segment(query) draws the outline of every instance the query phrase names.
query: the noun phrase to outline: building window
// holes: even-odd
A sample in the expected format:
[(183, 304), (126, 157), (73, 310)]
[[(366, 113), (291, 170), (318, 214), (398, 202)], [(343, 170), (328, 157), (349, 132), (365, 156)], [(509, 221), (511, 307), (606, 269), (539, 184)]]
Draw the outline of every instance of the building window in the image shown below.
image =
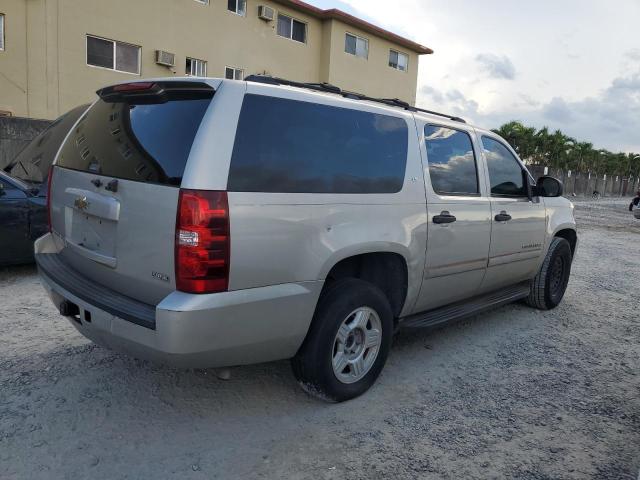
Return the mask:
[(209, 5), (209, 0), (194, 0), (197, 2), (205, 5)]
[(2, 51), (5, 49), (4, 28), (4, 22), (5, 16), (4, 14), (0, 14), (0, 51)]
[(279, 36), (303, 43), (306, 43), (307, 25), (304, 23), (282, 14), (278, 14), (278, 21), (277, 32)]
[(140, 55), (141, 47), (130, 44), (87, 35), (87, 64), (92, 66), (104, 68), (126, 73), (140, 74)]
[(367, 59), (369, 51), (369, 41), (366, 39), (347, 33), (345, 39), (345, 52), (359, 57)]
[(244, 70), (242, 69), (231, 67), (225, 67), (225, 77), (226, 79), (235, 80), (243, 80), (244, 76)]
[(246, 0), (228, 0), (228, 10), (242, 16), (246, 16)]
[(205, 77), (207, 74), (207, 62), (203, 60), (196, 59), (187, 57), (186, 60), (186, 75), (195, 76)]
[(406, 72), (408, 69), (408, 62), (409, 60), (408, 55), (392, 50), (390, 50), (389, 62), (389, 66), (395, 69)]

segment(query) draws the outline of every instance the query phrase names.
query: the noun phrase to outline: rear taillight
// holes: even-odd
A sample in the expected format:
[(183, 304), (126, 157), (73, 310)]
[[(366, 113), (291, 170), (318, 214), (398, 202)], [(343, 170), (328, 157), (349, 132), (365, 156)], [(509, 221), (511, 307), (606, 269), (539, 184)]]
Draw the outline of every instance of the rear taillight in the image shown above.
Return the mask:
[(52, 232), (51, 215), (51, 206), (52, 188), (51, 190), (52, 184), (52, 179), (54, 172), (54, 168), (52, 164), (49, 168), (47, 183), (47, 195), (46, 199), (47, 213), (47, 218), (48, 228), (49, 232)]
[(179, 291), (198, 294), (222, 292), (228, 290), (228, 283), (230, 256), (230, 234), (227, 192), (194, 190), (180, 190), (176, 228), (175, 251), (175, 266), (176, 286)]

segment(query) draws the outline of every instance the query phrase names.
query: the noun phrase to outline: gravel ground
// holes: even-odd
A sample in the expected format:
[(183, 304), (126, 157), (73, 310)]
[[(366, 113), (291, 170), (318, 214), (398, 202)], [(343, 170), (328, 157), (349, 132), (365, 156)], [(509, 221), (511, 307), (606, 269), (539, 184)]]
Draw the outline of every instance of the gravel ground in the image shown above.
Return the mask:
[(640, 466), (640, 320), (637, 297), (640, 266), (640, 224), (626, 212), (627, 202), (603, 201), (576, 203), (581, 243), (565, 302), (553, 312), (537, 312), (518, 303), (433, 332), (404, 330), (398, 335), (387, 365), (377, 384), (364, 397), (339, 405), (321, 403), (303, 393), (292, 378), (287, 361), (232, 369), (230, 381), (222, 381), (213, 370), (180, 371), (132, 359), (92, 345), (59, 316), (44, 293), (33, 268), (17, 268), (0, 271), (0, 472), (0, 479), (232, 478), (354, 479), (473, 478), (607, 478), (636, 480)]

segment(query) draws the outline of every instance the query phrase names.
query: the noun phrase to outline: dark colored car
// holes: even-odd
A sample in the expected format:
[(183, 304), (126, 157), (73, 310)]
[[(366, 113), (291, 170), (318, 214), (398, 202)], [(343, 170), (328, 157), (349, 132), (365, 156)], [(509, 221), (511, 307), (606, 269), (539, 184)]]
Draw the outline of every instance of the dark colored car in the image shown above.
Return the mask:
[(10, 176), (0, 171), (0, 265), (7, 265), (29, 263), (33, 261), (33, 242), (47, 231), (46, 190), (46, 183), (43, 189)]
[(66, 113), (53, 122), (0, 172), (0, 266), (29, 263), (33, 262), (33, 241), (48, 231), (47, 221), (46, 204), (48, 170), (68, 132), (90, 105), (82, 105)]

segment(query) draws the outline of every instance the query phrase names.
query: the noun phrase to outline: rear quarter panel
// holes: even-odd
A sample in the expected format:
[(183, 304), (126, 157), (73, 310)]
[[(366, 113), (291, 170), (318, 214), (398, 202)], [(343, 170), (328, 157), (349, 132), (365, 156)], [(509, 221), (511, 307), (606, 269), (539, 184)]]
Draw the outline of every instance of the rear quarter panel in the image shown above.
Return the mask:
[(401, 254), (407, 262), (409, 287), (405, 307), (413, 304), (420, 288), (425, 256), (427, 223), (424, 184), (414, 118), (410, 113), (327, 95), (251, 83), (223, 82), (217, 93), (211, 115), (207, 116), (194, 146), (182, 188), (225, 190), (242, 101), (245, 92), (351, 108), (404, 118), (408, 128), (408, 159), (402, 191), (394, 194), (366, 194), (258, 193), (232, 192), (228, 193), (231, 224), (231, 253), (230, 290), (238, 290), (292, 282), (322, 281), (337, 262), (350, 256), (373, 252), (391, 252)]

